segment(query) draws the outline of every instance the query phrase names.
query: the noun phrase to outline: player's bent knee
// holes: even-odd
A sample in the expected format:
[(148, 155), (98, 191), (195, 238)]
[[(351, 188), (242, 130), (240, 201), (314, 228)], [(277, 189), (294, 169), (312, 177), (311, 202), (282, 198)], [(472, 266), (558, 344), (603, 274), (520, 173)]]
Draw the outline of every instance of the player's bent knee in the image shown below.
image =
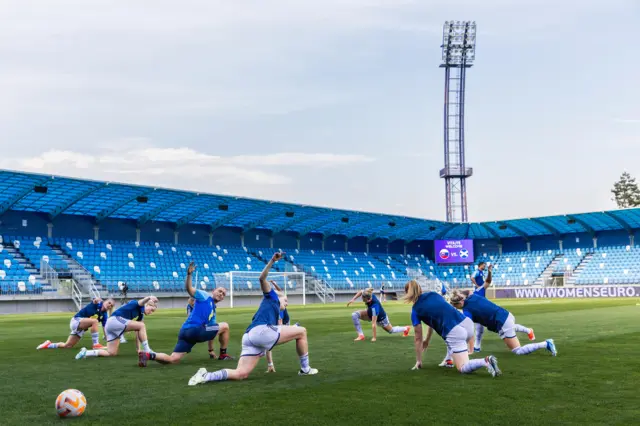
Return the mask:
[(219, 324), (219, 333), (223, 333), (224, 332), (229, 331), (229, 327), (228, 323), (224, 322)]
[(352, 313), (352, 318), (355, 320), (360, 318), (360, 314), (359, 311), (356, 311)]

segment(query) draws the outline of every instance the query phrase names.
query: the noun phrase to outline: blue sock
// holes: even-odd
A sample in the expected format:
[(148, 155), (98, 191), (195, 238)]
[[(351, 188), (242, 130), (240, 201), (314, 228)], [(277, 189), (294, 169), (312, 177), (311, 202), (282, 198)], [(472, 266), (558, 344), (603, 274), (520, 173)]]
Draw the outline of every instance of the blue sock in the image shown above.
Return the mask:
[(308, 353), (301, 356), (300, 355), (300, 360), (301, 370), (306, 373), (307, 372), (308, 372), (310, 368), (309, 361), (309, 357)]
[(58, 345), (57, 343), (53, 343), (49, 345), (48, 348), (49, 349), (57, 349)]
[(513, 349), (512, 352), (517, 355), (524, 355), (529, 354), (540, 349), (544, 349), (548, 346), (546, 342), (539, 342), (541, 343), (536, 343), (528, 344), (524, 346)]
[(467, 374), (481, 368), (486, 367), (486, 361), (483, 359), (472, 359), (462, 366), (461, 372), (465, 374)]
[(226, 369), (207, 373), (205, 379), (207, 382), (212, 381), (226, 381), (228, 378), (228, 374)]

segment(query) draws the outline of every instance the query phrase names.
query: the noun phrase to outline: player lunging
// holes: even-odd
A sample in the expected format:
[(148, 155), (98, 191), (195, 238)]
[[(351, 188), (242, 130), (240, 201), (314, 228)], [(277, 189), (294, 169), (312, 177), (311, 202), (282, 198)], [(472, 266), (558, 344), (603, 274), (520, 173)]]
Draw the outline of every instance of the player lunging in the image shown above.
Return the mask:
[(74, 347), (79, 342), (86, 331), (91, 330), (93, 349), (102, 349), (105, 347), (99, 343), (99, 334), (98, 327), (100, 323), (104, 329), (108, 316), (108, 312), (113, 308), (115, 301), (110, 298), (104, 301), (100, 298), (96, 298), (74, 315), (70, 322), (70, 327), (71, 333), (66, 342), (52, 343), (49, 339), (38, 346), (36, 350), (47, 349), (65, 349)]
[(508, 348), (516, 355), (525, 355), (541, 349), (547, 349), (554, 356), (558, 355), (553, 339), (548, 339), (544, 342), (528, 344), (522, 347), (516, 334), (518, 332), (527, 333), (530, 337), (533, 330), (515, 323), (515, 317), (510, 312), (487, 299), (467, 291), (454, 290), (450, 301), (452, 305), (458, 309), (462, 309), (464, 314), (468, 317), (472, 319), (474, 323), (486, 326), (489, 330), (499, 334), (500, 338), (503, 339)]
[(305, 327), (287, 326), (278, 326), (279, 312), (285, 309), (287, 305), (286, 296), (277, 294), (267, 279), (269, 272), (274, 264), (282, 258), (283, 254), (279, 252), (274, 254), (272, 258), (265, 267), (260, 276), (260, 284), (264, 297), (250, 325), (243, 336), (241, 357), (235, 369), (225, 369), (209, 373), (203, 367), (188, 381), (191, 386), (207, 382), (231, 380), (245, 380), (255, 368), (260, 358), (272, 349), (276, 345), (284, 344), (292, 340), (296, 340), (296, 348), (300, 361), (299, 375), (315, 375), (319, 371), (310, 367), (309, 362), (307, 334)]
[[(486, 266), (486, 262), (479, 262), (478, 267), (471, 277), (471, 281), (476, 295), (486, 298), (486, 290), (490, 285), (492, 281), (492, 273), (493, 265)], [(474, 352), (480, 352), (482, 340), (484, 334), (485, 328), (480, 324), (475, 323), (475, 343)], [(488, 274), (485, 278), (485, 269), (488, 269)]]
[(131, 301), (117, 309), (108, 319), (105, 326), (105, 332), (108, 344), (106, 349), (90, 350), (83, 348), (76, 356), (77, 360), (87, 357), (100, 357), (117, 356), (120, 342), (120, 338), (125, 332), (136, 331), (136, 347), (139, 353), (141, 344), (143, 352), (151, 352), (148, 341), (146, 327), (143, 321), (145, 315), (151, 315), (156, 311), (158, 299), (154, 296), (148, 296), (142, 299)]
[(227, 291), (222, 287), (214, 289), (211, 294), (201, 290), (196, 290), (192, 284), (192, 275), (196, 268), (195, 264), (191, 262), (187, 270), (187, 276), (185, 280), (185, 290), (195, 301), (192, 311), (180, 330), (178, 336), (178, 341), (171, 355), (149, 351), (139, 352), (139, 367), (146, 367), (148, 359), (163, 364), (177, 364), (198, 343), (208, 342), (211, 355), (213, 351), (213, 341), (218, 334), (221, 346), (219, 360), (232, 360), (233, 358), (227, 354), (227, 347), (229, 339), (229, 327), (227, 323), (216, 324), (216, 303), (223, 301)]
[(399, 333), (403, 333), (404, 338), (410, 334), (410, 326), (399, 326), (393, 327), (390, 322), (385, 311), (377, 297), (373, 293), (373, 289), (369, 288), (357, 292), (351, 300), (347, 304), (348, 308), (355, 300), (361, 296), (366, 306), (366, 310), (356, 311), (352, 313), (352, 321), (359, 336), (353, 341), (359, 341), (366, 340), (360, 322), (361, 319), (372, 323), (372, 330), (373, 336), (371, 341), (375, 343), (377, 336), (377, 326), (381, 327), (390, 334)]
[[(470, 373), (484, 366), (494, 378), (501, 374), (497, 360), (492, 354), (483, 359), (469, 359), (468, 344), (473, 341), (473, 322), (450, 305), (440, 294), (431, 291), (422, 294), (422, 289), (416, 281), (412, 280), (405, 285), (405, 302), (413, 304), (411, 316), (415, 335), (414, 339), (416, 358), (414, 370), (422, 368), (422, 360), (423, 352), (427, 350), (434, 330), (445, 340), (448, 351), (452, 353), (455, 365), (461, 373)], [(423, 340), (423, 331), (422, 322), (428, 325), (427, 338)]]

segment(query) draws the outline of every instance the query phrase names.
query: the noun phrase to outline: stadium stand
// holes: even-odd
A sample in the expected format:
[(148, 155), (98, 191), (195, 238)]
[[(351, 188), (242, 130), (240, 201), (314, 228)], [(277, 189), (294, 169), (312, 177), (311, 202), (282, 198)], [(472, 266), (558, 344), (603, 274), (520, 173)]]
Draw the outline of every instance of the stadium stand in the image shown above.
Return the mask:
[[(51, 283), (51, 273), (77, 280), (87, 280), (98, 292), (117, 293), (125, 281), (132, 292), (182, 292), (184, 271), (191, 260), (198, 264), (198, 284), (202, 289), (229, 283), (218, 278), (231, 271), (255, 273), (234, 283), (234, 290), (251, 292), (258, 290), (257, 274), (275, 250), (284, 249), (288, 255), (274, 270), (281, 272), (300, 272), (339, 291), (349, 292), (366, 287), (398, 289), (411, 277), (443, 281), (454, 287), (468, 287), (470, 277), (480, 260), (494, 265), (494, 285), (499, 286), (545, 285), (556, 277), (564, 277), (567, 284), (586, 285), (640, 283), (640, 250), (634, 243), (635, 235), (640, 233), (640, 209), (635, 209), (467, 224), (455, 224), (438, 221), (298, 205), (165, 189), (5, 171), (0, 171), (0, 231), (2, 238), (0, 249), (0, 290), (3, 295), (16, 294), (51, 296), (61, 289)], [(438, 239), (472, 239), (475, 243), (475, 263), (443, 266), (434, 261), (433, 241)], [(289, 288), (299, 292), (294, 281)]]

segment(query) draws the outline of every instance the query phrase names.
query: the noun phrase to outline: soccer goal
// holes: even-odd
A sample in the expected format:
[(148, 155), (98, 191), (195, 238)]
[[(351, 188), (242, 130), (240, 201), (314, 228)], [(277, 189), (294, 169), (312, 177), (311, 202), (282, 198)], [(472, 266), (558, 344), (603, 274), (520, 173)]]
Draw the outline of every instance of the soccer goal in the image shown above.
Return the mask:
[[(224, 287), (229, 289), (230, 307), (234, 307), (234, 296), (245, 294), (260, 293), (260, 285), (259, 278), (262, 272), (248, 271), (236, 271), (238, 270), (224, 273), (218, 273), (213, 275), (217, 287)], [(286, 294), (302, 294), (302, 304), (306, 305), (306, 281), (304, 272), (270, 272), (267, 280), (275, 282), (280, 289)]]

